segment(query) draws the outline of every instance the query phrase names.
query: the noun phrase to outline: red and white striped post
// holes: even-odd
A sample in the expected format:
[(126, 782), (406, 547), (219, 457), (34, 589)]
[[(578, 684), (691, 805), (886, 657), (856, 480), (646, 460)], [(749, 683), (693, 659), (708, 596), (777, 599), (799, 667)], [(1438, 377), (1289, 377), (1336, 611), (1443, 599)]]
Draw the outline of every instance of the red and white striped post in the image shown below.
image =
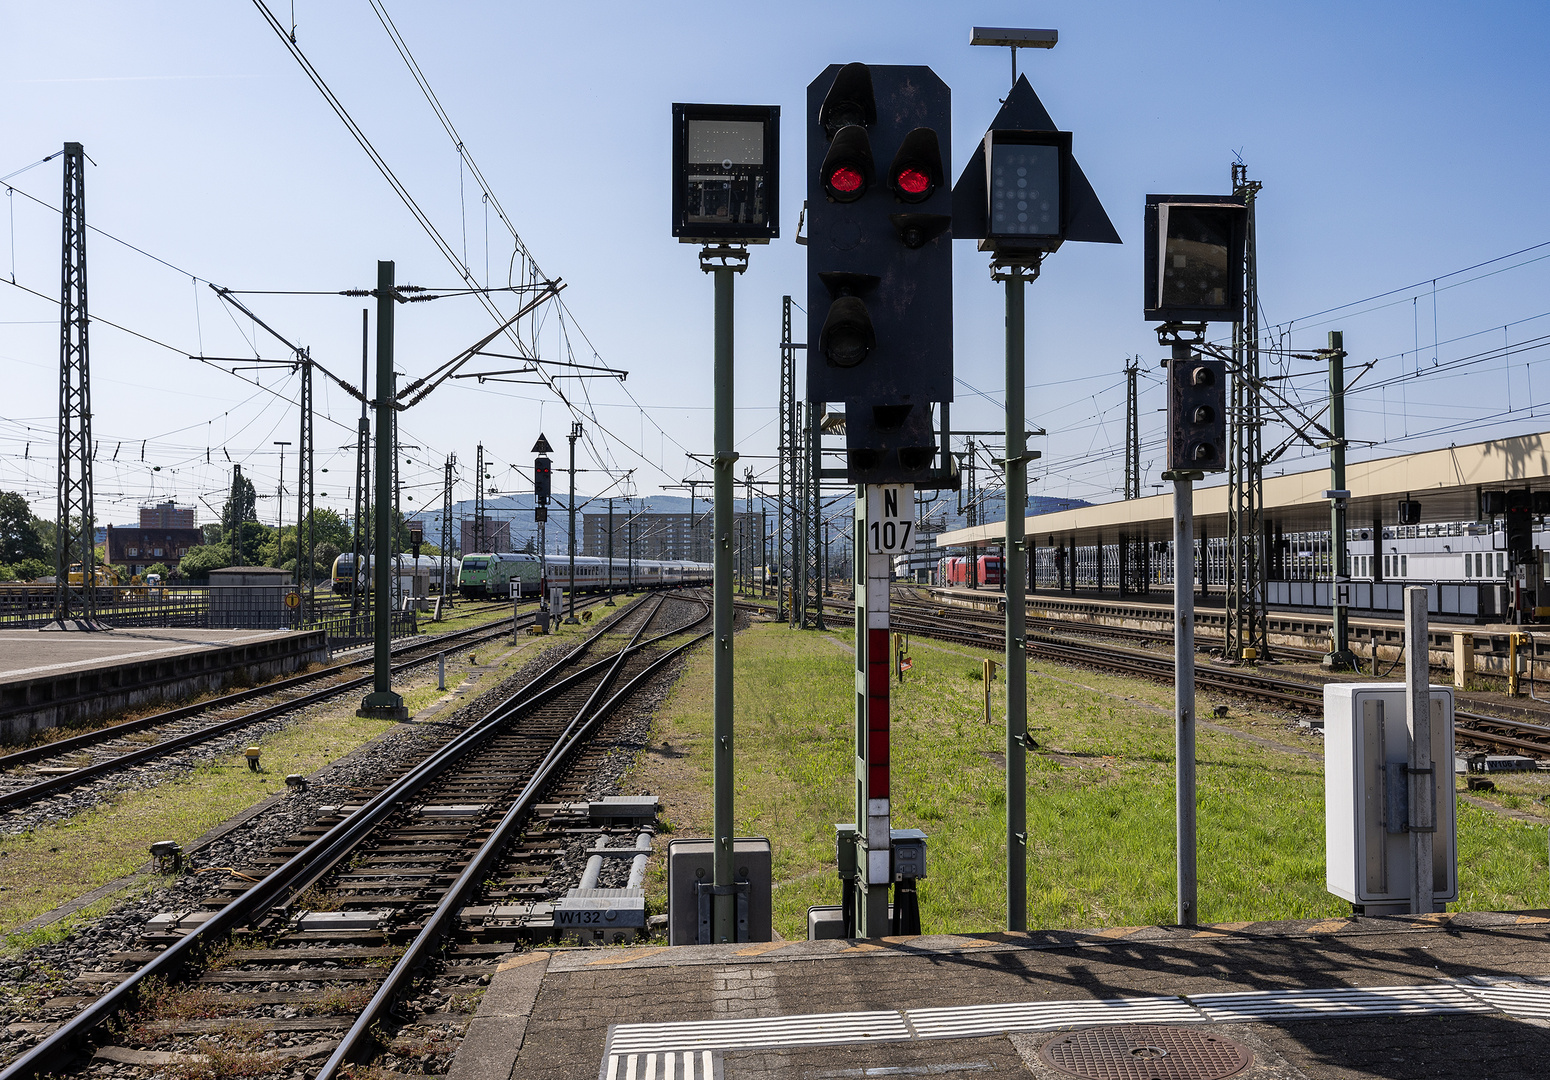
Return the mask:
[(858, 882), (855, 909), (856, 937), (882, 937), (892, 932), (889, 914), (891, 875), (890, 751), (890, 692), (893, 662), (890, 627), (890, 582), (892, 553), (911, 547), (909, 535), (896, 532), (913, 528), (913, 492), (909, 485), (858, 485), (855, 514), (856, 536), (856, 725), (856, 830)]

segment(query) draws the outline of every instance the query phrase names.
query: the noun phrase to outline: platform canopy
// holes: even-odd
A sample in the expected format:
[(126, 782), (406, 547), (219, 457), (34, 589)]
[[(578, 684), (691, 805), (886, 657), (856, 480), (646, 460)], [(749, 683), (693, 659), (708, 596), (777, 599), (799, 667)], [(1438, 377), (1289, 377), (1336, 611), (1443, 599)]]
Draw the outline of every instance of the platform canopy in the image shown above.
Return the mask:
[[(1352, 529), (1397, 524), (1397, 502), (1411, 498), (1421, 504), (1421, 524), (1477, 520), (1481, 490), (1550, 489), (1550, 434), (1536, 434), (1346, 464), (1347, 489), (1351, 492), (1347, 522)], [(1163, 540), (1172, 534), (1173, 495), (1169, 493), (1026, 517), (1025, 525), (1032, 546), (1046, 546), (1052, 536), (1056, 543), (1113, 543), (1121, 532)], [(1330, 529), (1329, 470), (1325, 467), (1264, 478), (1264, 522), (1284, 533)], [(1228, 487), (1223, 481), (1195, 491), (1196, 534), (1225, 535), (1228, 521)], [(938, 534), (937, 548), (1003, 543), (1006, 535), (1003, 521)]]

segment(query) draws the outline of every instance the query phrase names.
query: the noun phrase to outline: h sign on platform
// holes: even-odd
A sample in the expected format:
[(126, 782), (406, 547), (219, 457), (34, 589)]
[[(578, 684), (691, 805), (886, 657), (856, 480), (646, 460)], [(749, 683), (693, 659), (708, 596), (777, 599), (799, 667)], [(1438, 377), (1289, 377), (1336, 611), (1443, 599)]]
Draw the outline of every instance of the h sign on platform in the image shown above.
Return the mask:
[(867, 550), (869, 554), (904, 554), (914, 551), (914, 485), (866, 485)]

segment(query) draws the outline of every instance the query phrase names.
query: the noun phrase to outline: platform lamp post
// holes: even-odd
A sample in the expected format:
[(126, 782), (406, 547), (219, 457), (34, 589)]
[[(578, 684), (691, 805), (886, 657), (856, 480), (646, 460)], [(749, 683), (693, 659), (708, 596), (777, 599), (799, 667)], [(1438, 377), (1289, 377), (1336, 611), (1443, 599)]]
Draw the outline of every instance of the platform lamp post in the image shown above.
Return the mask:
[(1072, 134), (1058, 130), (1025, 76), (1016, 75), (1016, 57), (1018, 48), (1053, 48), (1059, 36), (1055, 30), (975, 27), (972, 45), (1007, 47), (1012, 50), (1013, 86), (953, 190), (953, 237), (979, 240), (979, 250), (990, 253), (991, 279), (1005, 285), (1005, 373), (1006, 443), (1003, 464), (1006, 479), (1004, 583), (1006, 608), (1004, 652), (1006, 799), (1006, 920), (1009, 931), (1027, 930), (1027, 875), (1026, 754), (1031, 745), (1027, 732), (1026, 600), (1028, 557), (1024, 515), (1028, 461), (1040, 456), (1026, 448), (1025, 409), (1025, 284), (1037, 279), (1044, 259), (1067, 241), (1119, 243), (1120, 238), (1071, 152)]
[(738, 457), (733, 448), (733, 354), (734, 276), (747, 270), (749, 244), (765, 244), (779, 235), (779, 106), (676, 104), (672, 105), (672, 234), (682, 243), (700, 244), (699, 268), (714, 277), (713, 427), (714, 547), (713, 647), (714, 653), (714, 762), (713, 871), (710, 887), (710, 942), (738, 941), (737, 886), (734, 882), (732, 635), (733, 631), (732, 532), (733, 466)]
[(1147, 195), (1144, 214), (1144, 318), (1163, 323), (1157, 329), (1159, 344), (1171, 347), (1168, 369), (1167, 468), (1161, 478), (1174, 484), (1175, 567), (1176, 915), (1179, 926), (1198, 924), (1196, 833), (1194, 610), (1194, 553), (1193, 484), (1207, 473), (1227, 470), (1226, 389), (1227, 362), (1206, 357), (1206, 328), (1210, 321), (1231, 321), (1241, 311), (1243, 284), (1241, 271), (1247, 223), (1247, 206), (1231, 197)]

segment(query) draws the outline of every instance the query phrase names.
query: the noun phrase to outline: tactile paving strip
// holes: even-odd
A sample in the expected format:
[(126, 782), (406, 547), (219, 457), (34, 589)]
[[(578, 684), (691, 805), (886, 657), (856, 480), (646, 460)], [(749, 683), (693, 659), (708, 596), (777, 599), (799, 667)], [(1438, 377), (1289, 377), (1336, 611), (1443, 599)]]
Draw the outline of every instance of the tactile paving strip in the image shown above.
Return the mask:
[(1254, 1061), (1251, 1050), (1236, 1041), (1199, 1029), (1149, 1025), (1127, 1025), (1078, 1031), (1051, 1040), (1040, 1051), (1040, 1058), (1055, 1069), (1083, 1080), (1221, 1080), (1238, 1075)]

